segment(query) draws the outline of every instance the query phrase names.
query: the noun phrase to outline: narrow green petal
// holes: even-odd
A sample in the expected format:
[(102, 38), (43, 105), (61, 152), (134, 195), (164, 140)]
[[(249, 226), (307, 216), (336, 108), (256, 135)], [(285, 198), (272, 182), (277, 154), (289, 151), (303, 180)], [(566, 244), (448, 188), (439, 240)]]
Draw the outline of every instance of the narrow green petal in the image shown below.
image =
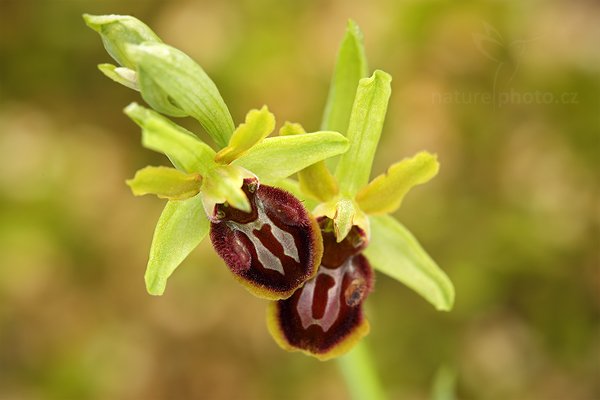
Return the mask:
[(173, 164), (179, 169), (189, 173), (196, 172), (204, 175), (206, 171), (214, 166), (214, 160), (215, 152), (206, 144), (190, 132), (172, 122), (158, 113), (141, 106), (136, 103), (132, 103), (123, 111), (142, 128), (142, 144), (148, 148), (167, 155)]
[(386, 173), (378, 176), (358, 193), (356, 197), (356, 201), (364, 212), (371, 214), (391, 213), (400, 207), (402, 201), (407, 192), (413, 187), (427, 182), (437, 174), (439, 169), (439, 164), (437, 160), (437, 156), (426, 152), (421, 152), (411, 158), (408, 158), (394, 164), (388, 169)]
[(122, 66), (135, 70), (137, 65), (129, 55), (126, 48), (127, 44), (139, 44), (143, 42), (154, 42), (161, 43), (161, 39), (145, 24), (139, 20), (131, 16), (123, 15), (97, 15), (84, 14), (83, 19), (88, 26), (100, 34), (105, 48), (110, 55), (114, 59)]
[[(298, 177), (301, 190), (313, 197), (324, 202), (331, 200), (338, 192), (337, 182), (327, 167), (324, 161), (320, 161), (310, 166), (309, 166), (298, 172)], [(306, 133), (300, 124), (294, 124), (287, 122), (282, 127), (279, 132), (281, 136), (286, 136)]]
[(347, 136), (350, 142), (350, 148), (340, 158), (335, 175), (340, 186), (340, 193), (348, 197), (353, 198), (360, 188), (367, 184), (369, 177), (373, 159), (380, 136), (386, 114), (388, 102), (391, 92), (391, 75), (377, 69), (372, 77), (361, 79), (353, 106)]
[(454, 301), (454, 286), (448, 277), (429, 256), (410, 232), (401, 224), (390, 216), (377, 216), (370, 218), (371, 224), (371, 240), (365, 252), (372, 266), (377, 270), (403, 283), (418, 293), (441, 311), (448, 311), (452, 308)]
[(267, 106), (263, 106), (259, 111), (255, 109), (248, 112), (246, 116), (245, 123), (239, 125), (231, 137), (227, 146), (217, 153), (215, 160), (220, 163), (225, 164), (229, 163), (266, 137), (275, 129), (275, 116), (268, 110)]
[(98, 69), (106, 76), (112, 80), (127, 87), (134, 90), (139, 91), (139, 87), (137, 78), (137, 74), (134, 70), (124, 67), (118, 67), (111, 64), (106, 63), (104, 64), (99, 64)]
[(201, 175), (195, 174), (188, 174), (172, 168), (164, 167), (155, 167), (149, 166), (137, 171), (133, 179), (125, 181), (131, 189), (134, 195), (139, 196), (147, 194), (154, 194), (161, 198), (165, 198), (171, 200), (183, 200), (193, 197), (199, 193), (202, 181)]
[(329, 130), (341, 132), (344, 135), (347, 131), (351, 112), (359, 80), (367, 76), (367, 63), (363, 41), (363, 35), (355, 21), (349, 20), (347, 26), (346, 33), (341, 43), (338, 53), (321, 127), (322, 130)]
[(147, 269), (145, 275), (146, 288), (151, 295), (162, 295), (168, 279), (173, 272), (196, 246), (202, 241), (209, 231), (209, 223), (203, 208), (201, 199), (197, 196), (190, 199), (178, 201), (169, 201), (161, 214), (154, 233)]
[(147, 42), (140, 45), (131, 45), (127, 47), (128, 53), (137, 63), (142, 95), (148, 90), (141, 82), (148, 77), (148, 86), (155, 85), (167, 94), (171, 102), (185, 112), (198, 120), (207, 132), (220, 148), (225, 147), (234, 130), (234, 124), (228, 109), (216, 86), (200, 66), (184, 53), (179, 50), (164, 44), (152, 42)]
[(337, 132), (321, 131), (312, 133), (289, 136), (282, 136), (267, 138), (254, 146), (238, 159), (234, 160), (232, 164), (239, 165), (256, 174), (263, 183), (274, 183), (326, 158), (340, 154), (346, 151), (348, 147), (348, 140)]

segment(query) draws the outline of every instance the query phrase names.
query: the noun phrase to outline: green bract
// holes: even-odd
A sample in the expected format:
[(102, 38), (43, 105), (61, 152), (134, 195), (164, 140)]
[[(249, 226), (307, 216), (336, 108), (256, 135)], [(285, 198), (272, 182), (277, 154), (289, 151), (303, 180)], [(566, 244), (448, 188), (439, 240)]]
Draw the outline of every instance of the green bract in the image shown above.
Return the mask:
[(203, 127), (219, 147), (225, 147), (234, 129), (234, 124), (228, 109), (215, 85), (200, 66), (184, 53), (170, 46), (156, 42), (145, 42), (139, 45), (127, 45), (128, 54), (135, 60), (137, 66), (142, 97), (157, 110), (166, 113), (173, 112), (175, 116), (184, 115), (189, 115), (198, 120)]
[(126, 48), (131, 44), (139, 44), (145, 42), (161, 42), (160, 38), (145, 24), (132, 16), (114, 15), (106, 15), (96, 16), (88, 14), (83, 15), (84, 20), (88, 26), (100, 34), (105, 48), (112, 58), (122, 66), (130, 69), (135, 70), (136, 66), (136, 62), (131, 58)]

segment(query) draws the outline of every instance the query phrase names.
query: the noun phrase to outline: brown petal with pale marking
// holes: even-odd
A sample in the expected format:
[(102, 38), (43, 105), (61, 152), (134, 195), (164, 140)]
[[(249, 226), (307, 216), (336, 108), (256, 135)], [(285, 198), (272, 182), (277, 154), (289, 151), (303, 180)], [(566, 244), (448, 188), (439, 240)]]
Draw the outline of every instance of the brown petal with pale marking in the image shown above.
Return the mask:
[(210, 235), (213, 246), (239, 281), (250, 291), (259, 297), (269, 299), (282, 299), (287, 298), (306, 281), (315, 275), (323, 253), (323, 247), (318, 225), (303, 206), (301, 202), (289, 193), (277, 188), (258, 184), (256, 180), (246, 179), (243, 187), (252, 207), (250, 214), (222, 204), (215, 207), (215, 214), (218, 222), (212, 222)]
[(369, 262), (360, 252), (366, 244), (361, 240), (361, 232), (354, 227), (349, 236), (340, 243), (336, 243), (333, 231), (322, 231), (325, 249), (322, 263), (316, 276), (307, 282), (288, 299), (271, 303), (268, 313), (268, 327), (275, 340), (282, 348), (292, 351), (302, 351), (323, 360), (339, 356), (349, 350), (357, 341), (368, 333), (369, 325), (363, 314), (362, 304), (372, 289), (373, 275)]

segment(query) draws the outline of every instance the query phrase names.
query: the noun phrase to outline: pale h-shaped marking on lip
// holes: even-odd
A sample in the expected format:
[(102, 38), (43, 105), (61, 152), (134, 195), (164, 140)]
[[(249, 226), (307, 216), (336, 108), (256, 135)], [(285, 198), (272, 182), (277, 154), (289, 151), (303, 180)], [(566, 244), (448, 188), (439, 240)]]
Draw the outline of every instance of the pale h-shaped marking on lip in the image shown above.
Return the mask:
[[(320, 265), (318, 274), (304, 285), (297, 304), (297, 311), (301, 321), (303, 329), (306, 329), (312, 325), (320, 325), (324, 332), (327, 332), (335, 322), (340, 313), (340, 296), (343, 284), (343, 277), (347, 271), (351, 271), (353, 267), (352, 263), (353, 257), (349, 257), (341, 266), (335, 269), (330, 269)], [(318, 319), (314, 319), (312, 307), (315, 288), (318, 278), (322, 274), (330, 276), (334, 281), (334, 285), (327, 290), (327, 301), (325, 307), (325, 311), (322, 317)]]
[(285, 272), (281, 260), (267, 248), (264, 245), (254, 234), (254, 231), (260, 231), (264, 225), (269, 225), (274, 238), (283, 246), (284, 254), (292, 258), (298, 263), (300, 263), (299, 255), (293, 235), (277, 226), (267, 215), (264, 210), (264, 206), (260, 200), (256, 197), (256, 203), (258, 215), (254, 221), (245, 224), (241, 224), (231, 221), (227, 223), (231, 228), (242, 232), (252, 243), (256, 251), (259, 261), (264, 268), (274, 270), (285, 276)]

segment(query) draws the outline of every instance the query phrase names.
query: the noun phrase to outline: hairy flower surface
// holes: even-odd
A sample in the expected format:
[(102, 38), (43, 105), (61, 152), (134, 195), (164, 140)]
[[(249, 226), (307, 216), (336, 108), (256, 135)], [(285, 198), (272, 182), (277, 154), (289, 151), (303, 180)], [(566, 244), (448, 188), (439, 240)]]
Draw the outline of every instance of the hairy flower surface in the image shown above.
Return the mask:
[(245, 212), (225, 204), (216, 205), (213, 221), (211, 225), (210, 238), (215, 249), (238, 279), (243, 284), (251, 291), (262, 297), (269, 298), (287, 298), (309, 278), (315, 275), (323, 252), (323, 246), (316, 222), (303, 206), (299, 200), (284, 190), (259, 184), (257, 180), (244, 180), (243, 189), (251, 204), (251, 212)]

